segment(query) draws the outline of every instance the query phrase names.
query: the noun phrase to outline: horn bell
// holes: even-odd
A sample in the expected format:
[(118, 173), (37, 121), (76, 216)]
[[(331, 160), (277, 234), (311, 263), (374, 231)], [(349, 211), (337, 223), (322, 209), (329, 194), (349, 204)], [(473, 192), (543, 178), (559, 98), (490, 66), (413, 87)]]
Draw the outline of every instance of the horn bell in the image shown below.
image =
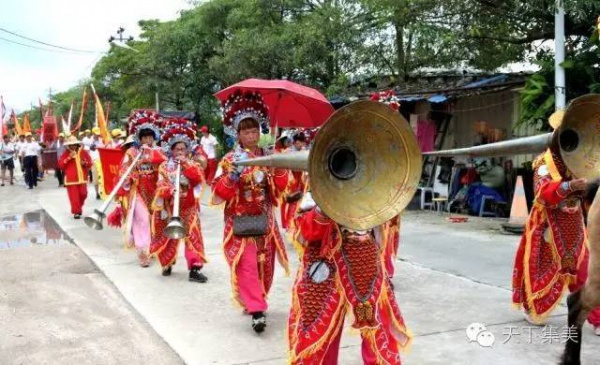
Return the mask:
[(396, 216), (407, 206), (415, 194), (421, 174), (421, 159), (420, 150), (414, 133), (408, 122), (396, 111), (384, 104), (368, 100), (354, 102), (339, 109), (331, 116), (316, 135), (314, 144), (310, 152), (309, 173), (312, 197), (323, 212), (336, 222), (351, 229), (363, 230), (382, 224)]
[(600, 94), (589, 94), (574, 99), (569, 105), (566, 111), (562, 122), (557, 130), (558, 134), (558, 142), (562, 159), (569, 170), (574, 176), (591, 180), (600, 178)]

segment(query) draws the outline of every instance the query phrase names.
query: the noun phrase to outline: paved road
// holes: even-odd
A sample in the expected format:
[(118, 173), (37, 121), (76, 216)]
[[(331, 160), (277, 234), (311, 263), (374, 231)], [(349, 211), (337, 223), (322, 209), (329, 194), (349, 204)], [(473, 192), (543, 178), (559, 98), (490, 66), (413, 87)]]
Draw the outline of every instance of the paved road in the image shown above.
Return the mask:
[[(559, 356), (564, 342), (565, 308), (559, 307), (549, 321), (547, 329), (529, 327), (518, 311), (511, 308), (509, 288), (513, 257), (519, 237), (500, 234), (497, 222), (487, 219), (470, 218), (467, 224), (448, 224), (442, 216), (431, 213), (407, 212), (403, 218), (402, 239), (395, 286), (406, 323), (415, 334), (412, 348), (403, 358), (403, 364), (554, 364)], [(231, 303), (228, 270), (220, 248), (222, 233), (222, 211), (204, 206), (202, 216), (203, 231), (209, 263), (205, 270), (210, 283), (200, 284), (188, 282), (183, 256), (178, 262), (171, 277), (163, 278), (157, 265), (144, 269), (137, 266), (135, 254), (122, 248), (120, 232), (110, 228), (93, 232), (80, 221), (73, 220), (68, 212), (65, 191), (54, 188), (53, 181), (29, 195), (21, 187), (13, 187), (14, 194), (38, 201), (116, 287), (125, 299), (171, 347), (187, 364), (284, 364), (286, 349), (285, 329), (293, 277), (285, 277), (282, 270), (278, 270), (269, 300), (268, 329), (263, 335), (255, 335), (250, 327), (250, 319)], [(347, 330), (343, 337), (340, 364), (360, 364), (360, 336)], [(465, 330), (473, 322), (483, 323), (496, 339), (491, 347), (480, 346), (477, 341), (469, 342)], [(600, 358), (600, 338), (593, 336), (590, 327), (585, 327), (584, 364), (595, 364)], [(86, 205), (86, 214), (101, 203), (91, 199)], [(298, 259), (288, 247), (294, 268)], [(0, 206), (0, 212), (8, 211), (5, 204)]]

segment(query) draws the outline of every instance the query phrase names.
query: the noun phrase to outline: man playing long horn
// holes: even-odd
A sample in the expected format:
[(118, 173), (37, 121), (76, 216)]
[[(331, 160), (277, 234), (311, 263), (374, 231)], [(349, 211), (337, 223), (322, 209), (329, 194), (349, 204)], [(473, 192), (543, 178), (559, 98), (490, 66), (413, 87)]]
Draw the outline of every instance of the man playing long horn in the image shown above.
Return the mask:
[(268, 307), (266, 298), (272, 283), (276, 257), (288, 273), (288, 262), (285, 247), (273, 214), (273, 207), (277, 205), (281, 194), (288, 182), (288, 171), (261, 167), (234, 167), (235, 160), (250, 158), (265, 155), (266, 151), (258, 145), (261, 130), (268, 130), (267, 108), (260, 94), (236, 92), (230, 96), (223, 106), (224, 110), (223, 120), (226, 133), (237, 136), (238, 145), (221, 160), (212, 188), (213, 192), (212, 203), (217, 204), (225, 203), (224, 249), (226, 258), (231, 270), (231, 282), (235, 299), (252, 317), (252, 327), (258, 333), (264, 331), (266, 324), (265, 312)]
[[(512, 296), (513, 304), (522, 308), (525, 319), (534, 324), (542, 324), (554, 308), (560, 303), (565, 290), (576, 291), (584, 284), (587, 276), (588, 250), (586, 245), (587, 237), (583, 213), (582, 198), (587, 186), (586, 178), (574, 179), (561, 157), (556, 139), (546, 151), (533, 161), (535, 198), (531, 212), (526, 222), (526, 227), (516, 254), (512, 284)], [(595, 329), (596, 334), (600, 335), (600, 308), (587, 317)], [(551, 126), (556, 130), (561, 125), (563, 113), (557, 112), (550, 119)]]
[(360, 331), (362, 339), (362, 356), (364, 364), (401, 364), (399, 353), (409, 346), (412, 336), (405, 325), (393, 292), (393, 286), (386, 270), (384, 242), (384, 227), (380, 226), (363, 231), (355, 231), (342, 226), (326, 216), (314, 202), (310, 193), (306, 193), (300, 205), (300, 213), (296, 220), (296, 224), (300, 231), (300, 240), (304, 248), (298, 273), (294, 284), (288, 331), (290, 364), (337, 364), (341, 335), (346, 314), (350, 311), (355, 319), (351, 326)]
[[(205, 257), (198, 207), (204, 177), (200, 164), (188, 158), (195, 135), (193, 123), (184, 119), (171, 119), (166, 122), (162, 139), (169, 151), (169, 159), (161, 164), (158, 171), (158, 183), (153, 204), (153, 236), (149, 254), (156, 256), (161, 264), (163, 276), (170, 276), (177, 257), (177, 253), (180, 240), (169, 238), (164, 231), (174, 213), (178, 214), (186, 231), (184, 239), (185, 255), (189, 272), (189, 281), (204, 283), (209, 279), (200, 270), (207, 261)], [(174, 207), (176, 174), (178, 173), (177, 164), (181, 165), (180, 171), (179, 212), (173, 212)]]
[(158, 166), (167, 159), (160, 149), (155, 147), (155, 143), (160, 140), (160, 118), (153, 112), (139, 111), (130, 117), (129, 123), (129, 133), (134, 136), (135, 145), (127, 150), (121, 165), (121, 176), (125, 172), (138, 154), (142, 152), (142, 156), (138, 161), (135, 167), (119, 192), (119, 197), (127, 197), (126, 242), (130, 248), (135, 245), (141, 267), (148, 267), (150, 263), (148, 253), (151, 240), (151, 204), (155, 195), (158, 176)]

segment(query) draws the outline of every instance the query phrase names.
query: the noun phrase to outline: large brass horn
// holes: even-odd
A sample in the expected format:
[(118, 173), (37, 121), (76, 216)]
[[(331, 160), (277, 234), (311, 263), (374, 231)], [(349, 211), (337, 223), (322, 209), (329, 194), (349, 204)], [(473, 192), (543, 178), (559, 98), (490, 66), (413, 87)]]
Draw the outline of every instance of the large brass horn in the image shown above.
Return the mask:
[(92, 214), (84, 218), (84, 222), (88, 227), (93, 228), (97, 230), (102, 230), (103, 226), (102, 222), (106, 215), (106, 211), (112, 202), (118, 191), (124, 183), (135, 167), (137, 162), (143, 155), (143, 151), (140, 151), (135, 157), (128, 168), (114, 187), (109, 195), (101, 206), (100, 208), (94, 210)]
[(509, 156), (542, 152), (553, 143), (558, 143), (560, 155), (571, 173), (578, 178), (596, 179), (600, 177), (600, 94), (589, 94), (574, 99), (569, 105), (559, 126), (554, 132), (531, 137), (521, 138), (478, 146), (424, 153), (424, 155), (435, 156), (463, 156), (478, 157)]
[(171, 218), (164, 230), (164, 232), (169, 238), (174, 239), (180, 239), (186, 237), (186, 232), (181, 220), (180, 215), (180, 182), (181, 168), (181, 164), (178, 160), (177, 165), (175, 184), (175, 191), (173, 200), (174, 202), (173, 209), (173, 213)]
[(398, 215), (412, 199), (418, 185), (421, 173), (421, 154), (415, 136), (408, 122), (397, 112), (385, 105), (377, 102), (365, 100), (355, 102), (339, 109), (330, 117), (317, 134), (312, 149), (308, 151), (272, 155), (236, 162), (237, 165), (266, 166), (308, 171), (312, 196), (323, 212), (338, 223), (352, 229), (363, 230), (379, 225)]

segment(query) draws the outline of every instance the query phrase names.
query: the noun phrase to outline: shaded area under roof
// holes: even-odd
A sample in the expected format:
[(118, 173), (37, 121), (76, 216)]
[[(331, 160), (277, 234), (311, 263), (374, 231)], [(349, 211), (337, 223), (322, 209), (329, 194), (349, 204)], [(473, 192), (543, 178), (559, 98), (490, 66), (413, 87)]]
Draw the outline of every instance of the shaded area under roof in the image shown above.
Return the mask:
[[(401, 102), (412, 102), (425, 101), (435, 104), (443, 103), (465, 97), (486, 93), (500, 92), (524, 85), (528, 75), (523, 73), (518, 73), (514, 74), (476, 75), (452, 74), (415, 76), (401, 87), (394, 87), (395, 94)], [(363, 87), (363, 93), (350, 96), (335, 95), (328, 100), (337, 109), (353, 101), (370, 97), (371, 93), (385, 89), (381, 87), (366, 91)], [(380, 85), (372, 80), (367, 86)]]

